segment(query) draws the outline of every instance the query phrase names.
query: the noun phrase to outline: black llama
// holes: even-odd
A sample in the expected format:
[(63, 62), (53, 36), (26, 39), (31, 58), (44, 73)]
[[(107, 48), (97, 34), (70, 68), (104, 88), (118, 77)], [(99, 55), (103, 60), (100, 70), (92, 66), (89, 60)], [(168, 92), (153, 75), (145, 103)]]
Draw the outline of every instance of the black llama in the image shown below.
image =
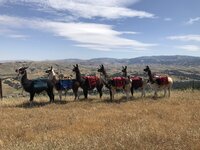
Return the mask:
[(94, 90), (92, 89), (96, 88), (99, 94), (100, 98), (102, 97), (102, 92), (103, 84), (99, 77), (95, 76), (84, 76), (82, 77), (80, 72), (78, 64), (76, 64), (75, 66), (74, 64), (73, 72), (77, 73), (76, 74), (76, 81), (78, 81), (79, 85), (83, 90), (84, 96), (86, 100), (88, 97), (88, 91), (90, 90)]
[(29, 67), (21, 67), (18, 69), (16, 69), (16, 71), (21, 78), (21, 84), (23, 88), (26, 92), (30, 93), (30, 104), (31, 104), (34, 98), (35, 93), (39, 93), (38, 94), (44, 91), (46, 91), (50, 99), (50, 102), (54, 101), (53, 84), (50, 80), (46, 79), (41, 79), (29, 80), (27, 77), (27, 73), (26, 69)]
[(72, 89), (75, 96), (74, 100), (75, 99), (76, 100), (78, 96), (78, 89), (80, 85), (79, 86), (79, 81), (78, 83), (75, 79), (71, 79), (71, 77), (68, 77), (67, 79), (63, 77), (58, 79), (54, 70), (52, 66), (50, 66), (52, 67), (44, 72), (48, 73), (48, 77), (53, 83), (55, 88), (58, 92), (60, 100), (62, 100), (62, 91), (65, 91), (65, 95), (66, 97), (66, 92), (71, 89)]

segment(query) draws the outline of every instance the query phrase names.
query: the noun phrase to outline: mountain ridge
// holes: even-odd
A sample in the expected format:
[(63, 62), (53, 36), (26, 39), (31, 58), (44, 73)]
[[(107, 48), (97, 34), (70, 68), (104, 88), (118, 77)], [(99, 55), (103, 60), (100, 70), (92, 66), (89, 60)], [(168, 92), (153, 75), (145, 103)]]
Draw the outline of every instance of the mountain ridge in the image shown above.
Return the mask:
[(93, 64), (124, 64), (128, 65), (137, 64), (153, 64), (170, 65), (182, 65), (180, 66), (194, 65), (192, 66), (200, 65), (200, 57), (194, 56), (181, 55), (177, 55), (167, 56), (162, 55), (160, 56), (144, 56), (132, 58), (124, 58), (120, 59), (114, 58), (105, 58), (107, 57), (101, 58), (94, 58), (86, 60), (78, 59), (68, 59), (58, 60), (56, 61), (60, 61), (72, 63), (79, 63), (88, 64), (86, 63)]
[(56, 62), (60, 63), (79, 64), (88, 65), (95, 64), (93, 65), (102, 64), (112, 64), (127, 65), (140, 64), (144, 65), (153, 64), (165, 65), (169, 65), (192, 66), (196, 66), (200, 65), (200, 57), (194, 56), (180, 55), (176, 55), (166, 56), (162, 55), (160, 56), (144, 56), (132, 58), (120, 58), (122, 59), (114, 58), (103, 57), (101, 58), (83, 59), (70, 58), (68, 59), (50, 60), (35, 61), (29, 60), (14, 60), (8, 61), (10, 60), (4, 61), (0, 61), (0, 63), (17, 62), (51, 62), (56, 63)]

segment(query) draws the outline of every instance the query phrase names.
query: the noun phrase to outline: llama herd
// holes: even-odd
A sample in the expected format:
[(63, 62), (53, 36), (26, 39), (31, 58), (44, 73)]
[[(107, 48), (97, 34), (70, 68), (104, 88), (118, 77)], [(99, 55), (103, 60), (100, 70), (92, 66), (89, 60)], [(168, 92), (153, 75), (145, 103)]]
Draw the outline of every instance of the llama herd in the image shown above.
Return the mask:
[(46, 91), (47, 95), (49, 96), (50, 102), (54, 102), (54, 87), (58, 92), (59, 97), (62, 101), (62, 92), (65, 91), (65, 94), (68, 90), (72, 89), (76, 100), (79, 96), (78, 95), (78, 90), (80, 87), (83, 91), (83, 93), (86, 100), (88, 97), (88, 91), (93, 90), (95, 87), (98, 92), (100, 99), (103, 94), (102, 90), (104, 86), (109, 90), (110, 96), (110, 100), (112, 101), (114, 100), (114, 96), (117, 90), (123, 90), (126, 95), (126, 101), (130, 98), (129, 94), (133, 95), (135, 90), (141, 90), (141, 97), (145, 97), (145, 90), (147, 86), (151, 87), (154, 91), (154, 98), (158, 98), (157, 91), (163, 89), (164, 91), (164, 95), (165, 97), (168, 90), (168, 95), (170, 98), (170, 92), (173, 82), (172, 78), (166, 75), (162, 75), (152, 74), (148, 65), (144, 70), (148, 75), (148, 79), (138, 76), (131, 76), (127, 74), (127, 66), (122, 66), (122, 71), (123, 75), (118, 77), (111, 77), (107, 74), (106, 70), (102, 64), (97, 70), (100, 74), (100, 77), (96, 76), (82, 76), (78, 64), (73, 66), (72, 71), (75, 73), (76, 77), (75, 79), (69, 78), (65, 79), (59, 78), (52, 67), (44, 72), (48, 75), (48, 79), (31, 79), (33, 80), (28, 79), (26, 69), (29, 67), (21, 67), (18, 69), (16, 71), (21, 79), (21, 84), (24, 90), (30, 94), (30, 103), (32, 102), (36, 93), (40, 93)]

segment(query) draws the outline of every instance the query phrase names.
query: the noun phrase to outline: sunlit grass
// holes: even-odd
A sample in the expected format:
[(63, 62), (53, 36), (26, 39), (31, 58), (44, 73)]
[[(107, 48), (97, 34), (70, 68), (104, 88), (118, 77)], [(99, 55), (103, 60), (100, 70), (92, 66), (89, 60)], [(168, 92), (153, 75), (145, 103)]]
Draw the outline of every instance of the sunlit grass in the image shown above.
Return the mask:
[[(0, 102), (0, 149), (75, 149), (155, 149), (200, 149), (200, 91), (185, 90), (187, 91), (173, 91), (170, 98), (166, 98), (162, 97), (163, 93), (159, 93), (159, 98), (156, 100), (152, 99), (152, 93), (147, 93), (147, 98), (140, 98), (140, 93), (135, 93), (135, 98), (131, 98), (127, 103), (124, 94), (118, 94), (114, 97), (117, 99), (113, 102), (109, 102), (109, 95), (104, 95), (102, 99), (99, 99), (98, 95), (89, 95), (89, 100), (84, 100), (82, 95), (80, 101), (75, 101), (73, 96), (64, 97), (62, 102), (59, 101), (57, 95), (55, 103), (49, 103), (49, 100), (47, 96), (36, 96), (33, 105), (30, 107), (27, 97), (5, 99)], [(117, 102), (119, 98), (120, 103)]]

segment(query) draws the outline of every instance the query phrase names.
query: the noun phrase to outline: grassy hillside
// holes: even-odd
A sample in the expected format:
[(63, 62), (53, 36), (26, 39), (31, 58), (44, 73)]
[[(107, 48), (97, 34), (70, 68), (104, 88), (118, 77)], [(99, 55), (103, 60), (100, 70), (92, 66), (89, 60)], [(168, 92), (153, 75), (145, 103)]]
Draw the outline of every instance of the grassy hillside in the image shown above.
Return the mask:
[(30, 108), (26, 98), (20, 98), (6, 99), (0, 102), (0, 149), (13, 149), (17, 150), (28, 149), (89, 149), (87, 150), (96, 149), (165, 149), (196, 150), (200, 148), (200, 91), (188, 91), (172, 91), (172, 95), (171, 98), (164, 98), (161, 96), (156, 100), (152, 100), (150, 92), (145, 99), (139, 98), (139, 93), (135, 95), (136, 98), (124, 103), (124, 98), (122, 94), (117, 94), (117, 99), (122, 99), (121, 103), (107, 103), (108, 95), (104, 95), (102, 100), (99, 100), (97, 96), (90, 96), (90, 100), (86, 101), (82, 100), (77, 102), (73, 102), (73, 97), (67, 97), (66, 101), (60, 102), (57, 101), (49, 105), (47, 97), (37, 97), (33, 106)]

